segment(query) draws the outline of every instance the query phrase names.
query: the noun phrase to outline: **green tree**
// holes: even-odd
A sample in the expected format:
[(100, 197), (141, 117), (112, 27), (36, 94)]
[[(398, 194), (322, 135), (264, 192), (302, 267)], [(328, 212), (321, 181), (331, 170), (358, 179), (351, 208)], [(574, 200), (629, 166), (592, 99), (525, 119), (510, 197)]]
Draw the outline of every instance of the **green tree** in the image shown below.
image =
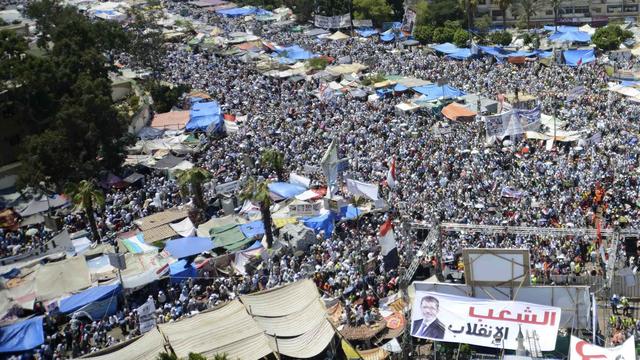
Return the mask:
[(436, 43), (454, 42), (454, 36), (456, 32), (456, 28), (446, 27), (439, 27), (434, 29), (433, 34), (433, 41)]
[(391, 7), (393, 11), (393, 17), (395, 20), (399, 20), (403, 18), (405, 5), (403, 0), (387, 0), (388, 3)]
[(555, 29), (557, 32), (558, 21), (560, 13), (560, 7), (562, 3), (563, 0), (548, 0), (548, 5), (552, 8), (554, 16), (554, 21)]
[(318, 57), (316, 58), (312, 58), (307, 61), (309, 68), (316, 70), (321, 70), (325, 69), (328, 65), (328, 61), (326, 58), (322, 57)]
[(473, 27), (478, 5), (478, 0), (458, 0), (458, 7), (464, 15), (464, 21), (469, 27)]
[(634, 35), (629, 31), (623, 30), (620, 26), (616, 25), (609, 25), (601, 28), (598, 28), (592, 38), (592, 42), (600, 49), (604, 51), (617, 50), (624, 41), (628, 38), (632, 37)]
[(415, 27), (414, 32), (414, 37), (423, 44), (433, 43), (433, 37), (434, 27), (430, 25), (420, 25)]
[(491, 42), (499, 45), (506, 46), (510, 44), (512, 40), (512, 36), (509, 32), (505, 31), (497, 31), (492, 33), (491, 32), (490, 38)]
[(127, 32), (129, 39), (129, 46), (128, 51), (132, 56), (135, 63), (138, 67), (151, 69), (157, 75), (162, 69), (163, 59), (166, 50), (162, 28), (158, 23), (158, 19), (161, 13), (144, 11), (133, 8), (130, 11), (129, 16), (133, 19), (127, 27)]
[(457, 29), (454, 34), (453, 39), (453, 43), (458, 46), (461, 47), (466, 46), (469, 39), (469, 34), (466, 30), (462, 29)]
[(156, 358), (156, 360), (178, 360), (178, 358), (176, 354), (175, 353), (171, 353), (163, 352), (164, 353), (159, 353)]
[(65, 194), (68, 195), (77, 208), (83, 210), (91, 229), (94, 241), (100, 241), (100, 235), (98, 231), (95, 219), (95, 212), (96, 208), (103, 208), (105, 199), (102, 191), (96, 188), (92, 181), (82, 180), (78, 184), (70, 183), (66, 185)]
[(425, 25), (430, 24), (436, 26), (443, 26), (446, 21), (457, 21), (463, 18), (463, 14), (457, 3), (450, 0), (435, 0), (428, 2), (426, 0), (422, 0), (416, 4), (416, 25)]
[(540, 7), (539, 1), (535, 0), (516, 0), (512, 8), (513, 13), (514, 11), (525, 23), (528, 30), (531, 26), (531, 18), (536, 15)]
[(357, 19), (371, 19), (376, 26), (381, 26), (383, 22), (387, 21), (391, 18), (393, 11), (390, 5), (384, 0), (353, 0), (354, 17)]
[(301, 24), (305, 24), (312, 19), (312, 16), (314, 8), (314, 0), (285, 0), (284, 4), (291, 9), (293, 13), (296, 17), (296, 22)]
[(206, 207), (203, 194), (202, 185), (212, 178), (211, 172), (199, 167), (194, 167), (187, 170), (180, 170), (176, 171), (176, 175), (177, 183), (183, 195), (190, 194), (193, 196), (194, 202), (197, 208), (204, 211)]
[(249, 178), (240, 194), (241, 200), (248, 200), (259, 204), (260, 209), (265, 230), (265, 234), (267, 242), (269, 248), (271, 248), (273, 244), (272, 221), (270, 208), (271, 204), (271, 199), (269, 194), (268, 181), (258, 181), (254, 178)]
[(499, 8), (502, 12), (502, 20), (504, 29), (506, 29), (506, 13), (509, 8), (512, 4), (512, 0), (497, 0), (497, 4)]
[(152, 97), (154, 110), (159, 113), (169, 112), (173, 106), (177, 105), (181, 96), (191, 90), (190, 86), (182, 84), (174, 86), (169, 86), (161, 83), (155, 80), (150, 80), (145, 85), (146, 89)]
[(275, 172), (279, 182), (284, 178), (283, 170), (284, 172), (284, 153), (275, 149), (268, 149), (261, 152), (260, 162), (261, 166), (267, 169), (271, 170)]
[(492, 22), (491, 16), (488, 14), (486, 14), (476, 19), (475, 23), (476, 27), (481, 34), (486, 34), (489, 30), (491, 28)]
[[(196, 353), (189, 353), (188, 356), (188, 360), (206, 360), (208, 359), (204, 356)], [(220, 355), (218, 354), (216, 354), (214, 359), (218, 359), (216, 358)], [(226, 354), (225, 357), (226, 359)]]

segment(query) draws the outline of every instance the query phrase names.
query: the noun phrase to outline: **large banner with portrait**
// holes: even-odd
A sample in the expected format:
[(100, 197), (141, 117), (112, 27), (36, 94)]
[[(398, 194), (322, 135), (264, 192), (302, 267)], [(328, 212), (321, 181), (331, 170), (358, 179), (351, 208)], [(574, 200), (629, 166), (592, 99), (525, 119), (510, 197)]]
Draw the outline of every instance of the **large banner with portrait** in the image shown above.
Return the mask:
[(538, 348), (543, 351), (553, 351), (555, 347), (561, 312), (560, 308), (515, 301), (507, 301), (489, 300), (457, 296), (425, 291), (416, 291), (412, 312), (411, 336), (433, 340), (469, 344), (488, 347), (515, 350), (519, 347), (517, 337), (521, 331), (526, 348), (529, 343), (536, 343)]
[(634, 336), (629, 338), (621, 345), (616, 347), (606, 348), (594, 345), (586, 341), (574, 336), (571, 336), (570, 347), (570, 360), (593, 360), (597, 359), (606, 360), (636, 360)]

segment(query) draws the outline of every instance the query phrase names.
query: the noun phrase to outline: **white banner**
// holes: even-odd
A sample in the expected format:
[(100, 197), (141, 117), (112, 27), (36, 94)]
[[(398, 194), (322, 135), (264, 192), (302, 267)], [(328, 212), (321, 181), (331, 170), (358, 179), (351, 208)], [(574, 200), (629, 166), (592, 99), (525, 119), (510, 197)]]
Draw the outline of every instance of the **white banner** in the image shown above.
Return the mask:
[(628, 339), (620, 346), (608, 348), (599, 347), (577, 337), (571, 335), (570, 350), (570, 360), (593, 360), (597, 359), (604, 360), (632, 360), (636, 359), (634, 338), (633, 336)]
[(153, 300), (149, 300), (144, 304), (136, 309), (137, 311), (139, 319), (139, 329), (141, 333), (145, 333), (151, 330), (156, 326), (155, 310), (155, 305)]
[(416, 291), (415, 301), (412, 308), (412, 319), (411, 336), (439, 341), (469, 344), (495, 348), (516, 350), (518, 346), (518, 335), (522, 334), (525, 348), (529, 348), (527, 344), (535, 342), (538, 348), (543, 351), (551, 351), (555, 349), (556, 340), (561, 314), (561, 308), (514, 301), (502, 301), (471, 298), (424, 291)]
[(351, 18), (349, 13), (345, 14), (331, 17), (319, 15), (315, 15), (314, 20), (314, 25), (318, 28), (330, 29), (333, 28), (345, 28), (351, 26)]
[(355, 196), (362, 196), (374, 201), (379, 200), (378, 189), (378, 185), (376, 184), (361, 182), (356, 180), (348, 179), (346, 181), (347, 188), (350, 193)]

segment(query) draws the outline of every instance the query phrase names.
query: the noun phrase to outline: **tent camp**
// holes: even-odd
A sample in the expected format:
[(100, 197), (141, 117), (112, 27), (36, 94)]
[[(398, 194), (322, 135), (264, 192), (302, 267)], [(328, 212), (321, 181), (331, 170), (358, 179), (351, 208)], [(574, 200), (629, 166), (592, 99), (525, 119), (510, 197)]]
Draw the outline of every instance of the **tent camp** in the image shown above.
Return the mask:
[(430, 101), (435, 100), (441, 98), (452, 98), (467, 95), (463, 91), (452, 87), (448, 85), (439, 86), (436, 84), (430, 84), (412, 88), (413, 90), (423, 95), (424, 95), (424, 99), (420, 99), (423, 101)]
[(582, 42), (586, 43), (591, 41), (591, 35), (588, 33), (580, 31), (573, 31), (569, 32), (556, 32), (549, 36), (549, 40), (553, 42), (570, 42), (568, 43), (577, 42)]
[(477, 114), (473, 111), (463, 105), (454, 102), (444, 107), (441, 112), (446, 118), (451, 120), (468, 121), (472, 121)]
[(198, 131), (223, 132), (223, 120), (220, 105), (214, 101), (208, 102), (200, 102), (193, 104), (192, 108), (189, 115), (189, 120), (185, 127), (186, 131)]
[(453, 44), (449, 43), (442, 43), (444, 44), (439, 44), (431, 46), (431, 48), (438, 52), (445, 54), (452, 54), (457, 52), (461, 49), (460, 48)]
[(229, 251), (235, 251), (243, 248), (254, 240), (254, 238), (245, 236), (239, 225), (231, 224), (219, 227), (210, 229), (210, 235), (212, 238), (214, 244), (214, 248), (223, 248)]
[(588, 50), (566, 50), (563, 52), (563, 56), (567, 65), (573, 67), (592, 62), (595, 62), (596, 59), (594, 49), (590, 49)]
[(155, 115), (152, 120), (151, 125), (152, 128), (167, 130), (180, 130), (184, 129), (189, 120), (190, 116), (190, 111), (173, 111), (171, 112), (156, 114)]
[(319, 216), (307, 218), (303, 220), (303, 224), (318, 233), (323, 230), (325, 237), (330, 237), (332, 233), (334, 228), (335, 216), (331, 211), (327, 213)]
[(189, 263), (185, 260), (180, 260), (169, 265), (170, 279), (171, 284), (178, 284), (190, 278), (197, 277), (197, 269), (195, 263)]
[(296, 251), (298, 250), (303, 251), (308, 251), (311, 245), (315, 244), (315, 236), (312, 230), (306, 227), (301, 224), (296, 223), (294, 224), (285, 224), (281, 230), (281, 242), (289, 246)]
[(84, 257), (80, 256), (56, 262), (51, 262), (38, 268), (35, 277), (35, 290), (37, 298), (42, 301), (56, 299), (61, 297), (87, 288), (91, 286), (91, 279), (90, 272)]
[(336, 41), (337, 40), (344, 40), (349, 39), (349, 36), (339, 31), (338, 31), (333, 34), (329, 36), (326, 37), (327, 39)]
[(180, 259), (206, 252), (214, 248), (213, 244), (209, 238), (199, 237), (187, 237), (183, 238), (177, 239), (167, 241), (165, 249), (171, 256), (177, 259)]
[(83, 311), (90, 315), (95, 320), (103, 319), (105, 317), (115, 314), (117, 307), (117, 295), (121, 292), (122, 288), (118, 282), (117, 284), (100, 286), (93, 287), (71, 296), (60, 300), (59, 305), (60, 312), (64, 314), (69, 314), (78, 311)]
[(36, 214), (45, 212), (49, 210), (49, 209), (53, 209), (69, 204), (69, 200), (65, 196), (61, 195), (54, 195), (52, 196), (42, 195), (33, 199), (24, 207), (17, 210), (21, 217), (25, 217)]
[(282, 182), (273, 182), (268, 184), (269, 191), (276, 200), (289, 199), (294, 197), (308, 190), (304, 187), (299, 185)]

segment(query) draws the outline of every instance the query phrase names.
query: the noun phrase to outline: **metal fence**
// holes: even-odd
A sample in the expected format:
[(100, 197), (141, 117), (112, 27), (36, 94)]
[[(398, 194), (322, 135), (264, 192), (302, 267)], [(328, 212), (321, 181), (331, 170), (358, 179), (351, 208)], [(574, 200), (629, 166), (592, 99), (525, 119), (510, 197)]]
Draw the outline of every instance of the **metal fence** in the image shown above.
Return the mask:
[[(569, 275), (551, 275), (551, 279), (555, 282), (556, 285), (584, 285), (589, 286), (591, 292), (595, 292), (597, 296), (603, 296), (602, 290), (607, 283), (606, 279), (601, 276), (595, 276), (583, 275), (579, 276)], [(614, 275), (611, 287), (611, 293), (613, 293), (631, 298), (640, 298), (640, 275), (631, 275), (625, 280), (625, 276)]]

